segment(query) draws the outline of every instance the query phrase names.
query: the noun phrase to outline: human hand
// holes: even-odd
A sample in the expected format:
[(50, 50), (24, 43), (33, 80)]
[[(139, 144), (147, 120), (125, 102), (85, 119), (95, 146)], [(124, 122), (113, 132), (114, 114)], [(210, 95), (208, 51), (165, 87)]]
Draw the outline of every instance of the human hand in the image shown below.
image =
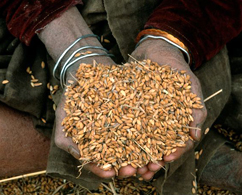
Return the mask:
[[(64, 127), (62, 126), (62, 122), (63, 120), (66, 116), (66, 112), (64, 111), (65, 101), (65, 95), (64, 95), (66, 87), (65, 87), (56, 111), (56, 117), (55, 138), (55, 142), (58, 147), (69, 153), (75, 158), (79, 160), (81, 156), (80, 157), (80, 152), (77, 144), (73, 142), (72, 138), (68, 136), (68, 137), (65, 136), (65, 132), (63, 132)], [(66, 81), (68, 81), (72, 81), (74, 85), (77, 82), (75, 76), (78, 69), (80, 63), (93, 64), (94, 59), (97, 63), (101, 63), (107, 65), (112, 65), (116, 63), (110, 58), (105, 56), (98, 56), (94, 58), (85, 58), (72, 66), (67, 70), (66, 76)], [(111, 170), (105, 171), (98, 167), (97, 164), (93, 163), (89, 163), (84, 166), (84, 169), (88, 170), (92, 172), (98, 176), (104, 178), (110, 178), (114, 176), (115, 176), (115, 172), (113, 168)], [(69, 86), (68, 82), (67, 83)]]
[[(92, 33), (77, 9), (74, 6), (64, 13), (61, 17), (57, 18), (47, 25), (38, 35), (40, 39), (45, 45), (46, 49), (53, 59), (55, 61), (57, 61), (61, 55), (69, 45), (73, 43), (76, 39), (78, 37)], [(64, 108), (65, 100), (64, 94), (62, 95), (58, 107), (56, 111), (56, 128), (55, 141), (58, 147), (68, 152), (77, 159), (80, 159), (79, 151), (76, 144), (73, 143), (71, 138), (69, 136), (68, 138), (64, 137), (65, 133), (61, 131), (64, 128), (60, 125), (65, 116)], [(115, 176), (114, 168), (108, 171), (101, 170), (95, 163), (90, 163), (84, 166), (84, 168), (89, 170), (95, 174), (103, 178), (109, 178)], [(69, 53), (73, 52), (78, 48), (89, 45), (102, 47), (96, 38), (90, 37), (84, 39), (79, 42), (71, 49)], [(79, 61), (79, 63), (70, 67), (67, 74), (67, 80), (73, 80), (72, 74), (74, 76), (76, 71), (78, 67), (81, 62), (90, 63), (92, 64), (94, 62), (89, 58), (85, 58), (85, 60)], [(138, 169), (134, 169), (131, 165), (129, 165), (120, 169), (118, 175), (122, 177), (126, 177), (134, 175)], [(115, 63), (109, 58), (106, 58), (103, 56), (98, 56), (94, 59), (99, 63), (110, 65)], [(68, 59), (69, 55), (63, 58), (64, 63)], [(92, 52), (94, 51), (99, 53), (100, 51), (93, 49)]]
[[(66, 116), (66, 113), (64, 109), (65, 103), (65, 95), (63, 94), (57, 110), (56, 113), (56, 125), (55, 142), (58, 147), (68, 152), (74, 156), (75, 158), (80, 159), (80, 153), (78, 149), (77, 144), (73, 143), (72, 136), (72, 135), (65, 137), (65, 133), (63, 131), (63, 124), (61, 124), (63, 120)], [(103, 178), (107, 178), (115, 176), (114, 168), (108, 171), (105, 171), (101, 169), (94, 163), (89, 163), (84, 166), (84, 169), (87, 169), (97, 175)], [(128, 165), (121, 168), (118, 173), (118, 176), (123, 177), (128, 177), (133, 175), (138, 171), (130, 165)], [(68, 70), (67, 76), (68, 74), (67, 80), (73, 82), (77, 82), (75, 76), (74, 76), (76, 72), (77, 68), (75, 66)], [(98, 57), (100, 58), (98, 61), (95, 57), (95, 61), (100, 62), (107, 65), (111, 65), (115, 63), (109, 58)], [(85, 63), (90, 64), (90, 62), (91, 64), (90, 59), (86, 59)], [(89, 61), (88, 63), (86, 60), (87, 60)], [(141, 171), (142, 173), (142, 168)]]
[[(203, 123), (206, 119), (207, 113), (205, 106), (203, 102), (203, 98), (201, 88), (199, 81), (195, 75), (194, 75), (189, 66), (184, 59), (182, 52), (177, 48), (166, 42), (162, 40), (147, 39), (139, 45), (131, 55), (130, 61), (133, 61), (132, 57), (140, 61), (145, 59), (149, 59), (152, 61), (156, 62), (161, 65), (167, 64), (173, 68), (176, 68), (178, 71), (185, 70), (187, 75), (190, 75), (190, 79), (192, 83), (191, 86), (192, 86), (191, 91), (196, 94), (200, 97), (204, 107), (201, 109), (192, 109), (193, 113), (192, 115), (194, 120), (190, 123), (190, 127), (201, 128)], [(162, 161), (158, 163), (164, 164), (167, 162), (171, 162), (179, 158), (186, 152), (193, 148), (194, 142), (189, 139), (186, 143), (186, 147), (182, 148), (181, 147), (177, 148), (176, 152), (173, 153), (167, 156), (164, 156)], [(137, 173), (138, 173), (146, 180), (151, 179), (154, 175), (161, 167), (153, 163), (149, 163), (148, 166), (143, 167), (138, 169)], [(190, 131), (190, 135), (195, 141), (199, 141), (201, 137), (201, 130), (191, 129)]]
[[(38, 35), (39, 39), (43, 42), (48, 52), (54, 61), (56, 62), (64, 51), (79, 37), (93, 33), (91, 31), (76, 7), (72, 7), (60, 16), (48, 24)], [(59, 102), (58, 107), (56, 111), (56, 121), (55, 142), (58, 147), (68, 152), (77, 159), (81, 158), (76, 144), (72, 141), (71, 137), (65, 137), (61, 123), (66, 115), (63, 109), (65, 102), (65, 98), (64, 93)], [(65, 62), (69, 57), (72, 52), (79, 48), (86, 46), (95, 46), (102, 47), (100, 43), (96, 38), (92, 37), (88, 37), (80, 41), (63, 57), (62, 61)], [(107, 178), (113, 177), (115, 175), (115, 171), (112, 169), (108, 171), (101, 170), (97, 165), (93, 163), (88, 163), (84, 168), (89, 170), (100, 177)], [(93, 58), (88, 57), (82, 60), (73, 65), (69, 68), (67, 72), (67, 76), (66, 80), (71, 80), (75, 81), (74, 77), (80, 63), (93, 63)], [(109, 58), (104, 56), (96, 56), (95, 61), (105, 64), (110, 65), (115, 63)], [(98, 54), (101, 50), (92, 49), (91, 51)], [(61, 62), (60, 67), (64, 65)]]

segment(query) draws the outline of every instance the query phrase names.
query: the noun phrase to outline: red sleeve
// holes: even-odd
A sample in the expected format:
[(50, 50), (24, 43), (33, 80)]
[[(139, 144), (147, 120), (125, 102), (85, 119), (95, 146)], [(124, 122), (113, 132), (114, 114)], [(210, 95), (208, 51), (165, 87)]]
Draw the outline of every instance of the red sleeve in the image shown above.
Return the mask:
[(83, 2), (80, 0), (35, 0), (36, 1), (30, 0), (0, 0), (0, 11), (6, 19), (6, 23), (9, 30), (11, 34), (18, 38), (27, 45), (29, 45), (31, 40), (35, 34), (39, 32), (46, 25), (54, 19), (59, 16), (73, 5), (80, 4)]
[(200, 66), (203, 61), (211, 59), (226, 43), (238, 35), (242, 29), (242, 0), (196, 0), (192, 1), (186, 0), (163, 0), (162, 2), (152, 14), (145, 26), (145, 28), (156, 28), (167, 32), (176, 37), (185, 44), (191, 53), (194, 62), (196, 67)]

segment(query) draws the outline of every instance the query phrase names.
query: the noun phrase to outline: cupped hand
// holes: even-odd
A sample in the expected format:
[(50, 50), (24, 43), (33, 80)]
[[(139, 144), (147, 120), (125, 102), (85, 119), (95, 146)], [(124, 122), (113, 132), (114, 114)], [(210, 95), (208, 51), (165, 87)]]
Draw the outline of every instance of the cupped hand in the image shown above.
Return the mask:
[[(129, 60), (133, 61), (132, 57), (136, 59), (140, 61), (148, 59), (161, 65), (168, 65), (178, 70), (178, 71), (185, 70), (186, 74), (190, 75), (191, 85), (191, 91), (196, 94), (200, 97), (203, 105), (203, 109), (192, 109), (193, 114), (192, 115), (194, 120), (190, 123), (190, 127), (195, 127), (201, 129), (202, 125), (205, 120), (207, 115), (207, 111), (203, 102), (203, 97), (201, 88), (200, 83), (198, 79), (191, 70), (189, 66), (185, 60), (183, 55), (181, 51), (177, 48), (166, 42), (162, 40), (151, 39), (147, 39), (139, 45), (131, 55), (132, 56)], [(189, 139), (186, 143), (186, 147), (177, 148), (176, 152), (173, 153), (167, 156), (164, 156), (162, 161), (159, 161), (160, 165), (164, 166), (165, 163), (174, 161), (181, 157), (183, 154), (193, 148), (195, 141), (199, 141), (201, 137), (201, 130), (195, 129), (190, 129), (190, 135), (194, 141), (193, 141)], [(154, 175), (154, 174), (162, 167), (154, 163), (150, 163), (146, 166), (138, 169), (137, 173), (138, 173), (146, 180), (150, 180)]]
[[(63, 132), (63, 127), (61, 124), (63, 120), (66, 116), (66, 112), (64, 111), (65, 99), (65, 89), (64, 87), (63, 92), (61, 98), (56, 111), (56, 117), (55, 138), (55, 142), (58, 147), (69, 153), (75, 158), (79, 160), (81, 158), (79, 149), (78, 148), (77, 144), (73, 142), (71, 137), (67, 137), (65, 136), (65, 132)], [(68, 69), (66, 75), (66, 81), (72, 81), (76, 83), (75, 75), (78, 68), (81, 63), (93, 64), (93, 60), (97, 61), (94, 63), (101, 63), (107, 65), (112, 65), (116, 63), (110, 58), (105, 56), (99, 56), (94, 59), (95, 58), (85, 58), (85, 60), (79, 61)], [(84, 169), (88, 170), (92, 172), (98, 176), (104, 178), (110, 178), (114, 176), (115, 176), (115, 172), (113, 168), (111, 170), (105, 171), (100, 168), (94, 163), (89, 163), (84, 166)]]
[[(77, 145), (73, 142), (71, 137), (65, 137), (65, 132), (63, 132), (63, 127), (61, 124), (63, 120), (66, 116), (66, 114), (63, 108), (64, 108), (65, 102), (65, 98), (64, 91), (65, 93), (65, 88), (64, 88), (62, 96), (57, 108), (56, 113), (56, 119), (55, 138), (55, 142), (58, 147), (62, 149), (71, 154), (74, 158), (79, 159), (81, 158), (79, 150)], [(98, 167), (96, 163), (89, 163), (84, 166), (84, 169), (91, 171), (93, 173), (98, 176), (102, 178), (111, 178), (118, 174), (115, 171), (114, 168), (110, 168), (112, 169), (106, 171)], [(92, 64), (94, 59), (88, 58), (90, 59), (84, 60), (86, 61), (81, 61), (76, 65), (73, 66), (68, 69), (67, 76), (66, 80), (70, 80), (74, 82), (76, 82), (75, 75), (80, 63), (90, 63)], [(130, 164), (126, 166), (119, 169), (118, 176), (121, 177), (128, 177), (132, 176), (137, 173), (137, 169), (133, 168)], [(106, 57), (101, 56), (103, 57), (96, 57), (95, 59), (96, 63), (101, 63), (107, 65), (112, 65), (116, 63), (110, 58)]]
[[(69, 9), (59, 17), (54, 20), (47, 25), (38, 35), (40, 39), (44, 44), (48, 52), (54, 61), (57, 61), (63, 52), (79, 37), (89, 34), (93, 34), (80, 13), (76, 7), (72, 7)], [(57, 107), (56, 114), (55, 141), (56, 145), (60, 148), (64, 150), (69, 153), (77, 159), (81, 158), (80, 157), (79, 151), (77, 146), (70, 137), (65, 137), (65, 132), (63, 132), (63, 126), (60, 124), (66, 115), (65, 111), (63, 110), (65, 102), (64, 92)], [(104, 56), (96, 56), (93, 58), (87, 58), (83, 59), (74, 65), (69, 68), (67, 74), (67, 80), (71, 80), (75, 81), (74, 77), (80, 63), (91, 63), (92, 65), (94, 59), (98, 63), (109, 65), (115, 64), (112, 59)], [(101, 170), (95, 163), (90, 163), (86, 165), (85, 164), (84, 168), (103, 178), (109, 178), (115, 176), (114, 168), (108, 171)], [(102, 47), (98, 39), (91, 37), (80, 40), (68, 53), (74, 52), (77, 49), (86, 46), (97, 46)], [(121, 168), (118, 175), (123, 176), (130, 176), (136, 173), (137, 170), (130, 166)], [(64, 56), (63, 61), (67, 60), (70, 56)], [(93, 49), (94, 53), (101, 51)]]

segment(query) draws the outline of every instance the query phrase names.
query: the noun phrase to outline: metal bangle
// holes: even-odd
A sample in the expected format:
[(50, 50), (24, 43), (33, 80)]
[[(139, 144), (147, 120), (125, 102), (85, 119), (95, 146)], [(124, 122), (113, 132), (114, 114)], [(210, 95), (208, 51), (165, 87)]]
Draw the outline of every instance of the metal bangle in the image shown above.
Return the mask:
[(57, 78), (56, 75), (56, 71), (58, 67), (60, 62), (67, 52), (78, 42), (83, 39), (90, 37), (96, 37), (98, 39), (100, 38), (96, 35), (92, 34), (86, 34), (88, 35), (84, 35), (80, 37), (69, 46), (61, 55), (57, 61), (53, 69), (53, 74), (54, 78), (58, 79)]
[[(63, 69), (70, 61), (75, 55), (76, 53), (82, 50), (87, 49), (99, 49), (105, 51), (107, 54), (108, 52), (108, 50), (102, 47), (96, 46), (85, 46), (80, 48), (79, 48), (73, 52), (69, 58), (67, 59), (62, 68)], [(56, 76), (55, 78), (59, 80), (60, 79)]]
[(190, 56), (188, 52), (183, 48), (177, 44), (171, 41), (165, 37), (161, 36), (146, 35), (146, 36), (141, 39), (140, 40), (136, 45), (136, 47), (134, 48), (136, 48), (144, 41), (149, 38), (157, 39), (161, 39), (167, 42), (181, 50), (184, 54), (185, 54), (187, 63), (190, 64)]
[(98, 56), (109, 56), (109, 57), (113, 56), (112, 54), (102, 53), (93, 53), (89, 54), (86, 55), (82, 56), (81, 56), (77, 58), (68, 64), (67, 64), (64, 66), (63, 67), (60, 74), (60, 83), (62, 88), (64, 87), (66, 72), (69, 67), (79, 60), (83, 59), (87, 57)]

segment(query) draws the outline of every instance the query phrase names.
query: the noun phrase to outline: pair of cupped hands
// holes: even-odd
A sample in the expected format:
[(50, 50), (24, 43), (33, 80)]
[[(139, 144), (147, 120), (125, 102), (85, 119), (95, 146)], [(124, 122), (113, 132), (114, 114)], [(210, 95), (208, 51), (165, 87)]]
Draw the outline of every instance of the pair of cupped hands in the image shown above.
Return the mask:
[[(67, 47), (81, 35), (92, 34), (92, 32), (76, 7), (72, 7), (62, 15), (51, 22), (38, 34), (38, 36), (45, 46), (48, 52), (55, 62), (60, 56)], [(146, 39), (132, 52), (131, 56), (138, 60), (150, 59), (152, 61), (162, 65), (166, 64), (178, 70), (186, 70), (186, 73), (190, 75), (190, 79), (192, 83), (192, 92), (196, 94), (203, 100), (202, 93), (200, 84), (197, 78), (190, 69), (189, 65), (187, 64), (181, 51), (172, 45), (162, 40)], [(186, 143), (186, 147), (182, 148), (177, 148), (176, 152), (173, 153), (168, 156), (164, 156), (162, 161), (157, 163), (149, 162), (146, 166), (136, 169), (129, 165), (121, 168), (118, 172), (118, 177), (130, 177), (135, 174), (139, 177), (141, 177), (145, 180), (149, 180), (153, 178), (154, 174), (162, 168), (165, 164), (176, 160), (191, 149), (193, 148), (194, 142), (190, 139)], [(79, 152), (77, 145), (73, 143), (72, 139), (64, 136), (63, 127), (61, 124), (62, 120), (65, 118), (66, 114), (63, 108), (65, 103), (64, 88), (63, 94), (57, 108), (56, 113), (55, 143), (60, 148), (69, 153), (77, 159), (81, 158)], [(106, 56), (97, 56), (92, 58), (86, 58), (78, 62), (67, 70), (66, 80), (72, 80), (81, 62), (82, 63), (88, 63), (92, 64), (94, 60), (101, 64), (112, 65), (116, 63), (110, 58)], [(111, 178), (115, 176), (115, 170), (113, 169), (106, 171), (103, 170), (94, 163), (89, 163), (83, 167), (102, 178)], [(193, 109), (193, 114), (194, 121), (189, 125), (192, 127), (196, 127), (200, 128), (205, 120), (207, 112), (205, 107), (202, 109)], [(88, 45), (93, 45), (101, 47), (101, 45), (96, 38), (86, 38), (77, 43), (77, 48), (74, 49)], [(201, 137), (201, 131), (197, 131), (191, 128), (190, 135), (195, 141), (199, 141)]]
[[(134, 58), (141, 61), (145, 59), (149, 59), (161, 65), (167, 64), (174, 68), (178, 70), (186, 70), (186, 73), (190, 75), (192, 84), (192, 92), (198, 95), (203, 100), (202, 93), (200, 84), (197, 78), (190, 69), (189, 65), (187, 64), (181, 51), (175, 47), (166, 42), (162, 40), (147, 39), (138, 46), (131, 55)], [(130, 165), (128, 165), (119, 169), (118, 174), (119, 178), (130, 177), (134, 175), (135, 173), (137, 177), (142, 177), (145, 181), (151, 180), (156, 172), (160, 170), (166, 163), (170, 163), (178, 159), (186, 152), (193, 148), (195, 141), (199, 141), (201, 137), (201, 131), (197, 130), (191, 129), (190, 134), (194, 141), (193, 141), (189, 139), (186, 143), (186, 147), (182, 148), (177, 148), (176, 152), (169, 155), (163, 157), (163, 160), (156, 163), (151, 162), (145, 166), (140, 168), (134, 168)], [(63, 126), (60, 124), (66, 115), (65, 111), (63, 110), (65, 102), (65, 98), (64, 94), (63, 94), (57, 109), (56, 112), (56, 120), (55, 141), (56, 145), (60, 148), (68, 152), (77, 159), (81, 157), (78, 150), (77, 145), (73, 143), (72, 139), (69, 137), (64, 137)], [(84, 168), (90, 171), (98, 176), (102, 178), (111, 178), (115, 176), (115, 170), (113, 169), (106, 171), (103, 170), (94, 163), (90, 163), (84, 166)], [(203, 109), (193, 109), (193, 114), (194, 121), (189, 125), (192, 127), (196, 127), (201, 128), (202, 125), (206, 117), (206, 110), (205, 105)], [(86, 58), (84, 63), (92, 63), (93, 60), (106, 65), (112, 65), (116, 63), (110, 58), (105, 56), (100, 57), (96, 58)], [(67, 75), (67, 80), (73, 80), (73, 76), (77, 70), (78, 66), (73, 66), (68, 70)], [(128, 60), (132, 62), (132, 58)]]

